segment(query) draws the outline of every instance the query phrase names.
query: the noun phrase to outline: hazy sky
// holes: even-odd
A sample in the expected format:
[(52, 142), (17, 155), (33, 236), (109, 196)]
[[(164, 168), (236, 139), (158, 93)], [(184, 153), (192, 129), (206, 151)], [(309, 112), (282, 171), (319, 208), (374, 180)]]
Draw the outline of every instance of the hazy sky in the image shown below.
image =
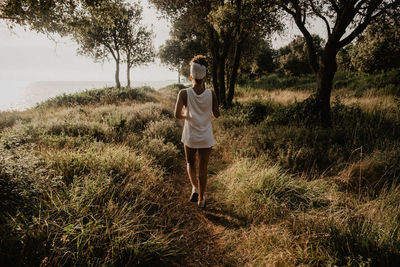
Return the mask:
[[(4, 21), (0, 21), (0, 80), (52, 81), (113, 81), (115, 66), (113, 61), (103, 63), (96, 63), (90, 58), (78, 55), (76, 52), (77, 45), (72, 41), (66, 38), (59, 38), (57, 43), (48, 39), (45, 35), (32, 32), (16, 26), (12, 32), (8, 29)], [(131, 79), (135, 81), (156, 81), (177, 79), (177, 73), (170, 70), (157, 61), (146, 67), (141, 66), (136, 68), (131, 71)], [(158, 18), (155, 8), (148, 5), (147, 1), (142, 1), (144, 9), (143, 15), (144, 19), (143, 23), (147, 25), (152, 25), (156, 36), (154, 42), (156, 49), (166, 41), (169, 37), (169, 24), (166, 20)], [(291, 29), (286, 36), (274, 38), (273, 43), (274, 47), (278, 47), (288, 43), (298, 31)], [(122, 65), (120, 76), (121, 81), (125, 81), (125, 67)]]

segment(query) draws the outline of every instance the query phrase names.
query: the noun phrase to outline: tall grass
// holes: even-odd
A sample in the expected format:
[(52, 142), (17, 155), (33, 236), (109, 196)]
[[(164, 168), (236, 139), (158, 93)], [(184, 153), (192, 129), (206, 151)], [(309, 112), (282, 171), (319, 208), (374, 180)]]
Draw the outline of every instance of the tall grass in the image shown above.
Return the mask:
[(297, 179), (285, 172), (278, 166), (274, 165), (270, 166), (264, 164), (262, 160), (238, 159), (227, 169), (218, 176), (217, 186), (220, 188), (221, 200), (228, 208), (233, 210), (240, 216), (246, 216), (249, 222), (268, 222), (275, 221), (278, 216), (281, 219), (287, 215), (289, 211), (293, 211), (299, 209), (309, 209), (326, 204), (327, 200), (324, 199), (323, 192), (327, 191), (327, 184), (322, 181), (310, 182), (301, 179)]
[[(214, 123), (220, 157), (230, 164), (212, 180), (211, 185), (227, 217), (239, 218), (242, 224), (229, 228), (223, 239), (230, 264), (238, 266), (396, 266), (400, 263), (399, 208), (399, 178), (400, 112), (392, 91), (389, 105), (379, 105), (379, 101), (389, 96), (382, 97), (382, 85), (371, 83), (365, 88), (360, 81), (359, 105), (337, 99), (332, 102), (333, 127), (327, 129), (319, 127), (309, 107), (309, 102), (283, 101), (277, 95), (286, 91), (274, 91), (272, 84), (255, 83), (245, 88), (239, 88), (239, 100)], [(292, 87), (291, 96), (302, 101), (305, 91), (296, 91)], [(341, 89), (348, 96), (354, 95), (357, 83), (354, 79), (354, 88)], [(371, 79), (389, 79), (391, 74), (375, 74)], [(373, 99), (368, 98), (372, 89), (375, 93)], [(339, 74), (336, 81), (344, 78)]]
[(0, 138), (0, 200), (2, 211), (0, 218), (0, 257), (3, 264), (12, 265), (167, 265), (183, 252), (177, 245), (181, 230), (167, 223), (169, 219), (179, 221), (175, 208), (171, 181), (167, 179), (167, 173), (179, 171), (181, 166), (176, 159), (180, 154), (177, 136), (179, 129), (172, 117), (172, 111), (170, 107), (160, 103), (148, 102), (162, 97), (149, 88), (133, 89), (104, 89), (57, 97), (46, 102), (31, 110), (30, 120), (8, 119), (8, 113), (0, 118), (6, 122)]

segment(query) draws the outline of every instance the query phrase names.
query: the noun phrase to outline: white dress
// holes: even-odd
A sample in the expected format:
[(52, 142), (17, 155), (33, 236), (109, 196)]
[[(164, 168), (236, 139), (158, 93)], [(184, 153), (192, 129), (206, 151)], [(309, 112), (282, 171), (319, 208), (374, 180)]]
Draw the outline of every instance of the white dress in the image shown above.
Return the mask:
[(195, 92), (193, 88), (187, 88), (187, 96), (186, 119), (185, 119), (181, 141), (187, 146), (191, 148), (209, 148), (215, 145), (211, 121), (212, 111), (212, 92), (207, 89), (199, 95)]

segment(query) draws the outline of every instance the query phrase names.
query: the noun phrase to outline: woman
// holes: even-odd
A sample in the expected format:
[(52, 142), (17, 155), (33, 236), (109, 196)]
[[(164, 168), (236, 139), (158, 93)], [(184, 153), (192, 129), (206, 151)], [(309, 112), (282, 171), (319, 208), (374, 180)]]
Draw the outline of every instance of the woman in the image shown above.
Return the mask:
[[(190, 78), (193, 83), (193, 87), (184, 89), (179, 92), (175, 108), (175, 118), (180, 119), (184, 119), (184, 126), (182, 136), (182, 141), (184, 145), (188, 176), (192, 185), (192, 192), (190, 197), (190, 201), (197, 202), (199, 207), (204, 208), (206, 204), (204, 194), (206, 189), (207, 179), (207, 167), (211, 150), (215, 143), (212, 130), (211, 119), (212, 113), (216, 118), (220, 117), (217, 99), (214, 92), (205, 88), (204, 84), (208, 65), (205, 56), (201, 55), (197, 55), (191, 60), (190, 67)], [(199, 159), (198, 181), (196, 178), (196, 170), (195, 161), (197, 152)]]

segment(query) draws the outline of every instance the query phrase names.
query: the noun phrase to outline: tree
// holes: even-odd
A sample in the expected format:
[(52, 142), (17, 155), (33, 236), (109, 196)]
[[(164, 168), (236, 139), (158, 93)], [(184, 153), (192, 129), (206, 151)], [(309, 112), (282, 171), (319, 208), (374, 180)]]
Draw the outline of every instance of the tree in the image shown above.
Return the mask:
[(115, 80), (117, 89), (121, 87), (119, 78), (119, 74), (123, 41), (120, 30), (124, 26), (122, 12), (120, 8), (121, 2), (113, 2), (104, 0), (93, 6), (83, 4), (81, 13), (72, 25), (73, 31), (73, 37), (79, 46), (78, 53), (92, 57), (96, 61), (100, 61), (109, 60), (110, 54), (114, 60), (116, 65), (115, 74)]
[(203, 1), (163, 0), (150, 0), (153, 4), (174, 22), (174, 28), (178, 27), (184, 29), (188, 36), (195, 39), (200, 40), (203, 46), (207, 48), (211, 62), (211, 74), (213, 86), (220, 104), (227, 106), (231, 104), (234, 94), (234, 90), (243, 49), (248, 41), (265, 35), (276, 29), (278, 24), (275, 15), (271, 1), (252, 0), (246, 1), (241, 0), (223, 1), (217, 1), (207, 0)]
[(129, 6), (125, 6), (122, 10), (123, 19), (122, 20), (121, 27), (118, 31), (120, 32), (122, 40), (122, 49), (125, 55), (124, 61), (126, 62), (127, 70), (127, 85), (129, 88), (131, 84), (130, 75), (130, 69), (136, 66), (145, 64), (152, 61), (155, 56), (155, 50), (153, 45), (152, 38), (153, 33), (144, 26), (140, 25), (142, 18), (142, 8), (136, 3)]
[(351, 61), (351, 66), (359, 71), (370, 73), (373, 73), (379, 71), (386, 71), (391, 69), (400, 67), (400, 22), (387, 16), (382, 16), (374, 23), (368, 26), (364, 34), (358, 37), (357, 41), (350, 53)]
[(255, 61), (255, 65), (256, 69), (254, 70), (258, 76), (259, 76), (264, 73), (269, 73), (273, 72), (276, 68), (276, 64), (274, 59), (276, 56), (276, 50), (273, 49), (270, 42), (266, 40), (262, 40), (258, 48), (258, 52), (256, 55)]
[[(347, 45), (366, 29), (366, 27), (378, 17), (387, 12), (398, 12), (399, 4), (400, 0), (331, 0), (327, 1), (311, 0), (280, 0), (280, 7), (294, 19), (295, 23), (305, 38), (307, 43), (307, 51), (312, 71), (315, 73), (317, 81), (317, 91), (315, 97), (315, 106), (314, 110), (320, 121), (324, 126), (331, 126), (330, 105), (330, 99), (333, 79), (337, 69), (336, 55), (341, 48)], [(307, 24), (310, 17), (321, 19), (325, 25), (327, 33), (327, 41), (323, 49), (322, 55), (318, 57), (317, 50)]]
[[(133, 65), (150, 61), (155, 56), (151, 42), (151, 33), (144, 27), (139, 24), (142, 11), (138, 4), (129, 5), (120, 0), (111, 1), (111, 0), (98, 1), (96, 5), (83, 5), (81, 13), (72, 25), (74, 39), (79, 43), (79, 52), (84, 55), (88, 55), (98, 61), (110, 60), (110, 54), (116, 64), (115, 75), (116, 87), (120, 88), (121, 86), (119, 78), (120, 64), (124, 60), (127, 64), (127, 79), (130, 86), (130, 70)], [(125, 54), (126, 58), (122, 58)]]
[(4, 19), (9, 23), (10, 27), (15, 24), (26, 26), (33, 30), (48, 34), (51, 38), (51, 34), (57, 33), (63, 36), (72, 35), (80, 46), (78, 50), (79, 53), (93, 57), (97, 61), (105, 61), (111, 55), (116, 63), (116, 67), (115, 78), (117, 87), (120, 87), (119, 74), (120, 61), (127, 62), (127, 73), (128, 85), (130, 85), (130, 69), (136, 65), (146, 63), (150, 61), (154, 58), (154, 48), (152, 44), (152, 32), (148, 30), (140, 24), (142, 17), (142, 8), (136, 3), (128, 4), (121, 0), (71, 0), (67, 1), (55, 0), (5, 0), (0, 2), (0, 19)]

